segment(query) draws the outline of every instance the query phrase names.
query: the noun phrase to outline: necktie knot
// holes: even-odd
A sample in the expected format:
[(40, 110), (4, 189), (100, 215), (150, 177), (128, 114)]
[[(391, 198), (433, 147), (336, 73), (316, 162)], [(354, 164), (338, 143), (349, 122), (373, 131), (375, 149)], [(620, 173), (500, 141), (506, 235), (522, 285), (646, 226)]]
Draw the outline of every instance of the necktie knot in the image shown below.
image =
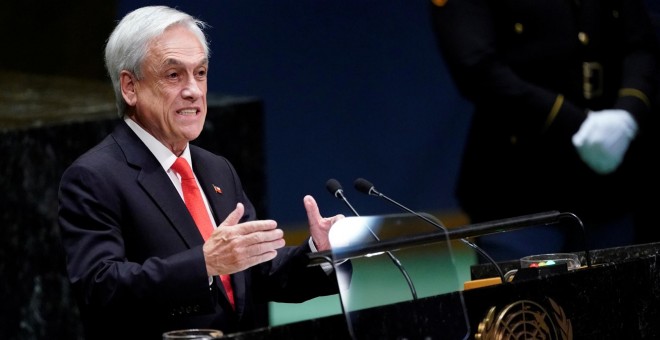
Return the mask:
[(190, 179), (194, 178), (192, 170), (186, 159), (182, 157), (178, 157), (177, 159), (171, 167), (174, 171), (180, 175), (182, 179)]

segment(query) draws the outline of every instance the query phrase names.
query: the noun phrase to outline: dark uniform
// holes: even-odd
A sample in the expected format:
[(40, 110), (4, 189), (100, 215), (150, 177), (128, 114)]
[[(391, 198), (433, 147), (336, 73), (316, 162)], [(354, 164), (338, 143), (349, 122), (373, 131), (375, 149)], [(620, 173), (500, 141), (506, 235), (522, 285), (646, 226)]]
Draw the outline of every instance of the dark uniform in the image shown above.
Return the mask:
[[(645, 125), (652, 112), (657, 86), (658, 50), (656, 37), (642, 0), (554, 0), (540, 1), (518, 0), (433, 0), (431, 7), (433, 27), (445, 62), (461, 94), (475, 104), (457, 187), (457, 197), (461, 206), (473, 222), (478, 222), (552, 210), (575, 213), (586, 225), (591, 247), (608, 247), (632, 242), (630, 228), (616, 226), (639, 206), (639, 190), (646, 185), (642, 167), (653, 155), (644, 145), (648, 132)], [(611, 174), (600, 176), (582, 161), (571, 141), (590, 110), (596, 111), (605, 109), (624, 109), (632, 114), (640, 128), (621, 166)], [(562, 235), (542, 234), (556, 232), (531, 228), (522, 239), (514, 239), (513, 233), (498, 234), (506, 249), (524, 247), (517, 253), (492, 249), (494, 258), (512, 258), (531, 253), (565, 250), (567, 246)], [(600, 229), (609, 224), (615, 228)]]

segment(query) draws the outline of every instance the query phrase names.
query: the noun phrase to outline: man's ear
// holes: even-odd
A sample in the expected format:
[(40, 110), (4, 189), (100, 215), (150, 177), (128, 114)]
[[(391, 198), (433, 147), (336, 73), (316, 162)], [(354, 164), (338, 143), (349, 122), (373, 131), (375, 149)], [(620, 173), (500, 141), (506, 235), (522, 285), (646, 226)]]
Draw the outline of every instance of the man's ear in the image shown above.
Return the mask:
[(136, 80), (135, 75), (128, 71), (124, 70), (120, 72), (120, 86), (122, 95), (128, 106), (135, 106), (137, 99), (136, 85)]

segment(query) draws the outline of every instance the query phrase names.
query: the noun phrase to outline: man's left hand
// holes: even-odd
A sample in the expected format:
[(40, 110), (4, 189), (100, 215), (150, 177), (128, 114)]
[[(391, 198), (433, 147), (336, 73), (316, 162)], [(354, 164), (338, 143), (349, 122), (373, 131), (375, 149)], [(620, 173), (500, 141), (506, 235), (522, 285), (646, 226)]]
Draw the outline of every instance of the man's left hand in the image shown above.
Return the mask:
[(304, 204), (307, 214), (311, 237), (318, 251), (330, 250), (331, 246), (329, 238), (329, 232), (332, 225), (345, 216), (341, 214), (338, 214), (332, 217), (322, 217), (319, 210), (317, 203), (313, 197), (307, 194), (304, 198)]

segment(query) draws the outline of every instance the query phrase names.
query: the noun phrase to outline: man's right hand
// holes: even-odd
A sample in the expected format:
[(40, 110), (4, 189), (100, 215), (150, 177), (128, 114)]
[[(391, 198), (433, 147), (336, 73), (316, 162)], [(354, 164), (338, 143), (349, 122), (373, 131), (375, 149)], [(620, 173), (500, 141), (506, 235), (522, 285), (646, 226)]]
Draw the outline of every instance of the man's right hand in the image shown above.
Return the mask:
[(238, 224), (244, 213), (244, 207), (242, 203), (238, 203), (235, 210), (231, 212), (203, 245), (203, 249), (207, 270), (209, 276), (235, 273), (256, 265), (273, 259), (277, 254), (276, 250), (284, 246), (283, 231), (277, 228), (277, 223), (273, 220), (256, 220)]

